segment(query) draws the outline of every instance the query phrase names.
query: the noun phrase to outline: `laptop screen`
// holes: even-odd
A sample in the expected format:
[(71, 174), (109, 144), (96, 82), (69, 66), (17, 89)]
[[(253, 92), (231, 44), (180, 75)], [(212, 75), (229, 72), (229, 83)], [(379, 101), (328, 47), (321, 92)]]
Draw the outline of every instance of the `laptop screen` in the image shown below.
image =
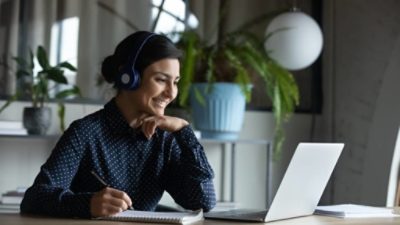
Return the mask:
[(311, 215), (314, 211), (322, 195), (328, 181), (333, 171), (344, 146), (344, 143), (300, 143), (297, 147), (279, 187), (266, 217), (265, 221), (269, 221), (307, 215)]

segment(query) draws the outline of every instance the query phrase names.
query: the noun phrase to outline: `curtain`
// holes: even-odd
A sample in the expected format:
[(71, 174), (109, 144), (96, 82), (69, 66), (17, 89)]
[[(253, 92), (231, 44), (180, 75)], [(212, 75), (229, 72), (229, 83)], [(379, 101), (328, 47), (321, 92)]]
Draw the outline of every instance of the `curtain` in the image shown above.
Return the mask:
[(79, 1), (80, 7), (79, 15), (80, 21), (79, 43), (78, 54), (79, 58), (78, 63), (78, 74), (77, 83), (81, 88), (83, 96), (93, 99), (107, 99), (113, 96), (113, 90), (111, 86), (104, 83), (99, 84), (98, 81), (102, 81), (101, 76), (101, 64), (105, 57), (113, 53), (116, 46), (121, 40), (138, 29), (145, 30), (149, 30), (151, 23), (151, 1), (146, 0), (138, 1), (120, 0), (116, 1), (102, 0), (104, 1), (90, 0)]
[(12, 61), (12, 56), (16, 56), (18, 52), (18, 23), (19, 1), (17, 0), (13, 1), (9, 0), (10, 1), (0, 1), (0, 51), (1, 55), (0, 62), (0, 96), (5, 96), (10, 95), (15, 92), (15, 75), (11, 72), (16, 70), (15, 65)]
[[(15, 76), (16, 66), (11, 57), (16, 56), (27, 57), (30, 49), (35, 53), (38, 45), (43, 45), (49, 54), (56, 45), (51, 44), (52, 39), (51, 32), (54, 24), (68, 18), (75, 17), (79, 18), (79, 32), (77, 62), (78, 73), (75, 82), (80, 88), (85, 99), (99, 99), (103, 100), (110, 97), (108, 92), (111, 87), (97, 84), (100, 76), (101, 63), (106, 56), (112, 54), (117, 44), (128, 35), (138, 29), (149, 30), (151, 21), (151, 1), (145, 0), (137, 0), (133, 1), (127, 0), (44, 0), (0, 0), (0, 41), (1, 63), (8, 66), (1, 66), (0, 73), (0, 96), (9, 95), (15, 93)], [(69, 34), (68, 30), (63, 33)]]
[(11, 58), (18, 56), (26, 58), (29, 54), (29, 50), (32, 50), (35, 54), (37, 45), (42, 45), (46, 48), (49, 48), (50, 38), (50, 31), (52, 25), (56, 19), (56, 13), (55, 9), (57, 5), (57, 1), (47, 0), (10, 0), (1, 2), (0, 7), (1, 18), (0, 27), (1, 31), (0, 40), (1, 45), (0, 48), (2, 66), (0, 72), (0, 95), (4, 96), (14, 94), (17, 87), (16, 82), (16, 62)]

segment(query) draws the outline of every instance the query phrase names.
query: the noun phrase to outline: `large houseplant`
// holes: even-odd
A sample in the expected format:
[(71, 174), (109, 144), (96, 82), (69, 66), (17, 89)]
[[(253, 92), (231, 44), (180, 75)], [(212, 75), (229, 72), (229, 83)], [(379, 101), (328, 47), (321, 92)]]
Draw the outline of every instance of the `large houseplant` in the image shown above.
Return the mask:
[[(224, 27), (223, 20), (226, 1), (222, 1), (220, 12), (220, 21), (217, 28), (218, 34), (218, 38), (216, 42), (210, 44), (208, 40), (201, 39), (194, 30), (187, 30), (181, 34), (181, 39), (179, 43), (180, 48), (184, 50), (184, 56), (182, 62), (182, 77), (179, 83), (179, 91), (178, 102), (180, 106), (187, 106), (190, 92), (194, 83), (199, 82), (208, 82), (210, 92), (216, 82), (231, 82), (239, 85), (247, 101), (251, 99), (251, 87), (253, 84), (254, 76), (260, 76), (265, 83), (266, 90), (265, 91), (266, 96), (272, 103), (272, 109), (275, 120), (274, 155), (279, 157), (283, 141), (284, 141), (283, 122), (287, 120), (294, 111), (295, 107), (299, 101), (299, 96), (298, 87), (291, 73), (282, 67), (268, 56), (268, 52), (265, 51), (263, 43), (267, 37), (259, 38), (247, 29), (259, 21), (269, 17), (273, 17), (277, 12), (268, 14), (247, 23), (235, 30), (230, 32), (224, 32)], [(200, 91), (193, 90), (199, 103), (203, 101), (203, 97)]]
[[(14, 101), (20, 99), (27, 99), (31, 101), (33, 107), (26, 107), (24, 110), (24, 126), (27, 126), (28, 133), (33, 134), (44, 134), (48, 127), (48, 122), (50, 122), (50, 109), (44, 105), (49, 100), (51, 91), (55, 92), (54, 97), (58, 105), (58, 114), (60, 121), (60, 130), (64, 132), (65, 126), (64, 118), (65, 116), (65, 110), (64, 99), (70, 96), (75, 96), (80, 95), (80, 89), (76, 86), (58, 91), (57, 90), (59, 84), (69, 84), (64, 74), (64, 70), (76, 71), (76, 68), (67, 62), (62, 62), (55, 65), (50, 65), (46, 51), (42, 46), (38, 46), (36, 53), (36, 58), (41, 68), (36, 74), (35, 71), (35, 64), (34, 62), (35, 56), (31, 50), (27, 61), (22, 57), (14, 57), (18, 67), (16, 74), (17, 82), (20, 86), (17, 90), (6, 102), (0, 109), (0, 113)], [(35, 119), (44, 119), (44, 121), (37, 123)], [(32, 118), (25, 118), (28, 116), (32, 116)]]

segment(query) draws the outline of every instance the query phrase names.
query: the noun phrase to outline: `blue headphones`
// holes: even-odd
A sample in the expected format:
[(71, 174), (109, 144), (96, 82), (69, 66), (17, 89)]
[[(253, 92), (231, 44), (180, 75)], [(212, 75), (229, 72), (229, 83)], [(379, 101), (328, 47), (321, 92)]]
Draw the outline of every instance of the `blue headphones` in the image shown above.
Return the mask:
[(155, 36), (156, 34), (148, 32), (149, 33), (144, 33), (143, 37), (143, 41), (141, 41), (139, 45), (135, 46), (133, 50), (132, 49), (133, 54), (131, 54), (128, 60), (128, 64), (122, 68), (121, 72), (117, 77), (116, 82), (116, 86), (119, 88), (127, 90), (135, 90), (139, 87), (140, 83), (140, 73), (135, 67), (136, 62), (139, 54), (144, 46), (148, 41), (151, 37)]

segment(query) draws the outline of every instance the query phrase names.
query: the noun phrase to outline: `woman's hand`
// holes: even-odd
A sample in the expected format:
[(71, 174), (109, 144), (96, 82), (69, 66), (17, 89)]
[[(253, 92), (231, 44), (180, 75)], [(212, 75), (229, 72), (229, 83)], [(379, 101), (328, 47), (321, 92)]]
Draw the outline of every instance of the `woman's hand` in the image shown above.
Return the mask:
[(90, 204), (90, 212), (93, 217), (97, 217), (113, 215), (128, 209), (132, 204), (130, 197), (124, 192), (110, 187), (106, 187), (100, 191), (95, 193), (91, 199)]
[(157, 127), (163, 130), (170, 131), (168, 132), (173, 132), (177, 131), (181, 129), (189, 124), (186, 120), (176, 117), (167, 116), (163, 115), (164, 116), (148, 115), (144, 115), (139, 118), (131, 123), (131, 127), (138, 128), (136, 127), (141, 127), (142, 132), (143, 132), (147, 139), (149, 139), (153, 136), (155, 132)]

